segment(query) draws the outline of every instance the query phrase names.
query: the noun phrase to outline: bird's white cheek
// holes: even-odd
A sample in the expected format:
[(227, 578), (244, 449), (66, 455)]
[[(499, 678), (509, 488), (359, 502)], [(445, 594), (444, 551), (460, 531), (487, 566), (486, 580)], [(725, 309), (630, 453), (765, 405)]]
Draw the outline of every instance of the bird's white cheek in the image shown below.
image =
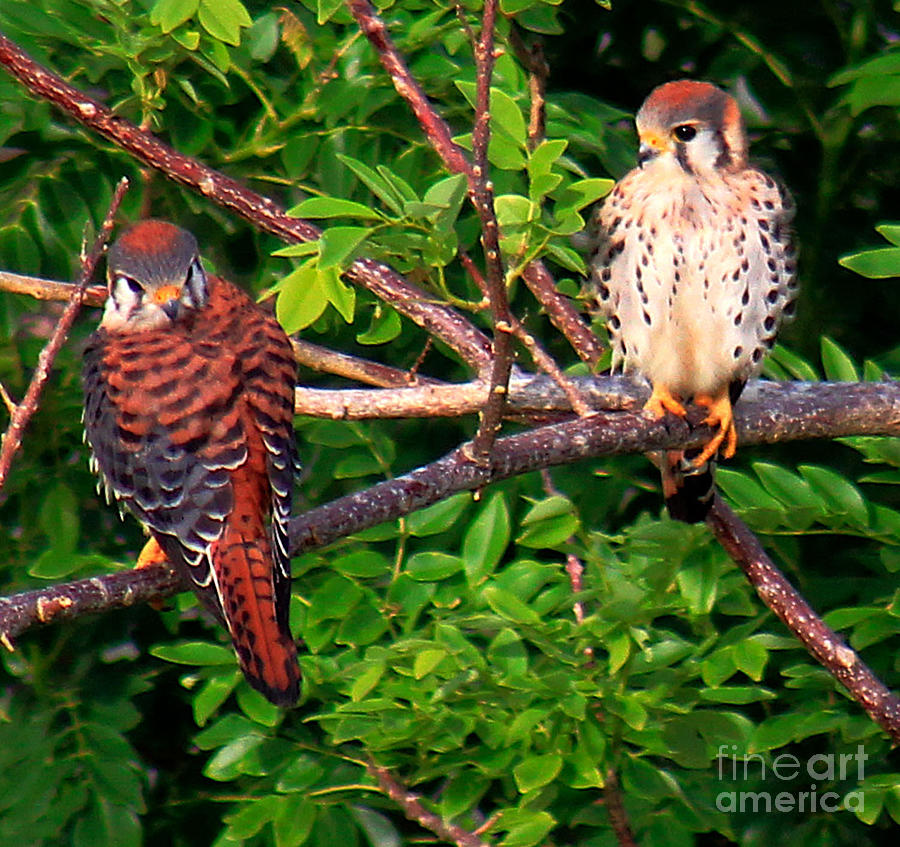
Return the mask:
[(145, 303), (134, 309), (134, 303), (124, 304), (117, 303), (113, 298), (109, 298), (106, 303), (100, 326), (109, 331), (145, 331), (164, 328), (171, 325), (171, 320), (157, 305)]

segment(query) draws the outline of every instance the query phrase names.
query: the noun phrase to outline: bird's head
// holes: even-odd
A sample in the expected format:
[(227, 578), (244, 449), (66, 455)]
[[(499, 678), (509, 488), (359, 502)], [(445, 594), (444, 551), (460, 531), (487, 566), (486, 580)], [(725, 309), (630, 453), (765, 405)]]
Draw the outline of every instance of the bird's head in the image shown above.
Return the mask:
[(743, 170), (747, 163), (747, 139), (739, 108), (734, 98), (708, 82), (681, 80), (667, 83), (655, 88), (643, 103), (636, 117), (636, 125), (640, 140), (639, 163), (643, 167), (655, 161), (676, 163), (685, 173), (706, 176), (727, 171)]
[(130, 227), (109, 248), (107, 260), (108, 295), (101, 326), (111, 330), (145, 330), (166, 328), (188, 311), (202, 308), (208, 300), (207, 280), (200, 260), (197, 241), (191, 233), (165, 221), (151, 220), (142, 221)]

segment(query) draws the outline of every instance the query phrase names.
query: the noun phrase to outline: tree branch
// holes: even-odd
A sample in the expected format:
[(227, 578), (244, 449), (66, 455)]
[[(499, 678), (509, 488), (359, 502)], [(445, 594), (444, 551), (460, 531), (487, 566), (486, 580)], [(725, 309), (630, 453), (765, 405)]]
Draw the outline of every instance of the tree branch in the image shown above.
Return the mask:
[(407, 818), (425, 828), (442, 840), (460, 847), (489, 847), (478, 836), (446, 821), (439, 816), (427, 810), (422, 804), (418, 795), (412, 792), (397, 780), (388, 769), (370, 762), (366, 767), (367, 771), (376, 781), (381, 791), (397, 804)]
[[(8, 38), (0, 34), (0, 64), (35, 95), (50, 102), (90, 129), (108, 139), (138, 160), (161, 172), (170, 179), (189, 188), (289, 243), (315, 241), (322, 232), (307, 221), (290, 217), (272, 200), (258, 194), (214, 169), (176, 151), (147, 132), (115, 114), (107, 107), (72, 86), (60, 77), (38, 64)], [(490, 363), (490, 342), (480, 331), (458, 312), (447, 305), (436, 303), (423, 291), (386, 266), (370, 259), (361, 258), (352, 263), (345, 275), (442, 340), (476, 371), (482, 372)]]
[(14, 457), (20, 447), (25, 428), (37, 410), (41, 393), (48, 379), (55, 360), (64, 343), (81, 307), (84, 291), (94, 272), (97, 263), (104, 250), (111, 233), (115, 216), (128, 185), (127, 179), (121, 179), (117, 187), (99, 232), (89, 252), (84, 246), (80, 257), (81, 269), (78, 284), (70, 287), (71, 293), (67, 304), (50, 338), (39, 355), (38, 364), (22, 401), (13, 408), (9, 425), (2, 439), (0, 450), (0, 491), (4, 486)]
[(499, 243), (499, 227), (495, 209), (492, 185), (489, 178), (488, 146), (490, 139), (490, 94), (494, 63), (494, 29), (496, 24), (497, 0), (485, 0), (483, 7), (481, 32), (474, 46), (476, 69), (476, 93), (475, 118), (472, 137), (474, 162), (470, 182), (473, 202), (481, 224), (481, 240), (486, 266), (485, 286), (493, 324), (493, 359), (490, 377), (490, 389), (485, 403), (479, 415), (479, 426), (472, 443), (472, 455), (480, 463), (487, 462), (491, 448), (501, 427), (506, 403), (513, 356), (512, 339), (512, 318), (507, 297), (505, 271)]
[[(407, 103), (419, 122), (425, 136), (450, 172), (464, 174), (467, 179), (470, 197), (478, 209), (476, 191), (478, 179), (486, 179), (487, 171), (482, 167), (479, 175), (460, 147), (453, 142), (450, 128), (437, 112), (413, 77), (388, 32), (385, 24), (368, 0), (347, 0), (348, 7), (363, 32), (369, 40), (399, 94)], [(603, 352), (602, 346), (569, 302), (556, 291), (554, 280), (541, 261), (532, 263), (523, 275), (526, 283), (553, 323), (565, 336), (582, 359), (593, 366)], [(471, 32), (465, 22), (464, 12), (458, 4), (457, 12), (467, 32)], [(482, 39), (486, 33), (482, 26)]]
[(763, 601), (804, 645), (808, 651), (851, 695), (865, 710), (896, 742), (900, 742), (900, 702), (833, 630), (825, 624), (769, 558), (756, 537), (720, 497), (716, 496), (706, 522), (723, 547), (744, 573)]
[[(333, 543), (339, 539), (422, 508), (460, 491), (474, 490), (518, 474), (598, 456), (697, 446), (709, 439), (703, 426), (692, 429), (683, 420), (648, 420), (639, 411), (603, 412), (496, 440), (487, 466), (474, 463), (466, 457), (464, 446), (421, 468), (313, 509), (291, 520), (289, 531), (291, 556)], [(785, 440), (858, 435), (900, 435), (900, 383), (757, 384), (749, 386), (735, 411), (742, 445), (787, 441)], [(171, 572), (159, 565), (25, 593), (0, 601), (0, 643), (10, 643), (19, 633), (47, 621), (129, 605), (141, 600), (170, 595), (184, 587)], [(863, 707), (886, 715), (883, 725), (895, 726), (895, 714), (883, 688), (835, 638), (826, 637), (825, 657), (834, 657), (841, 682), (860, 680)], [(718, 504), (710, 526), (736, 560), (762, 576), (750, 578), (761, 583), (773, 579), (766, 570), (763, 549), (745, 526), (730, 524), (728, 514)], [(797, 610), (793, 617), (799, 625), (806, 613)], [(767, 589), (765, 598), (782, 590)], [(136, 593), (127, 590), (133, 578)], [(808, 636), (806, 640), (822, 641), (818, 636)]]

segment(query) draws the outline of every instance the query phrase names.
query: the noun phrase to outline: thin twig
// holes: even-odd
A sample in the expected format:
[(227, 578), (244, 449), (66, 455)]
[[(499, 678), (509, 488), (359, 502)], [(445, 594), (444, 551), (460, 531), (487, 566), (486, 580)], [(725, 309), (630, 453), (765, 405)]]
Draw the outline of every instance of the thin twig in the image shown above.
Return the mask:
[(720, 497), (716, 496), (707, 519), (707, 524), (725, 550), (745, 574), (763, 601), (804, 645), (812, 656), (837, 680), (866, 711), (896, 742), (900, 742), (900, 699), (893, 695), (849, 646), (825, 624), (769, 558), (756, 537)]
[(439, 381), (419, 376), (415, 372), (393, 367), (330, 349), (292, 336), (291, 341), (295, 357), (299, 364), (317, 372), (330, 373), (367, 384), (384, 388), (442, 384)]
[(523, 280), (543, 308), (551, 322), (566, 338), (579, 357), (592, 368), (596, 366), (604, 352), (604, 347), (570, 302), (557, 291), (554, 279), (541, 262), (530, 263), (522, 275)]
[(449, 823), (439, 816), (427, 810), (422, 804), (419, 796), (411, 791), (396, 779), (388, 769), (369, 762), (366, 769), (376, 781), (382, 792), (398, 805), (407, 819), (414, 821), (443, 840), (459, 847), (489, 847), (478, 836), (456, 825)]
[(39, 355), (38, 364), (22, 401), (14, 408), (8, 428), (3, 436), (0, 451), (0, 491), (4, 487), (14, 456), (20, 447), (25, 428), (38, 408), (41, 393), (47, 381), (56, 358), (81, 307), (84, 291), (94, 272), (97, 263), (104, 250), (111, 233), (115, 216), (128, 185), (128, 180), (123, 178), (117, 186), (102, 225), (90, 251), (82, 250), (79, 283), (72, 289), (69, 300), (50, 338)]
[(614, 834), (620, 847), (638, 847), (624, 804), (623, 794), (616, 770), (612, 766), (606, 770), (603, 798)]
[(475, 45), (476, 87), (475, 117), (472, 136), (473, 151), (472, 186), (473, 202), (481, 223), (481, 239), (486, 266), (485, 282), (493, 325), (493, 357), (488, 398), (479, 416), (479, 426), (472, 443), (473, 459), (485, 463), (501, 426), (507, 398), (509, 379), (513, 360), (512, 319), (506, 291), (505, 272), (499, 241), (499, 227), (494, 206), (493, 189), (489, 176), (488, 147), (490, 139), (490, 94), (494, 63), (494, 33), (499, 0), (484, 0), (481, 31)]
[(531, 44), (526, 44), (517, 26), (513, 23), (510, 28), (509, 40), (518, 60), (528, 72), (530, 99), (530, 109), (528, 129), (528, 150), (534, 150), (545, 138), (546, 114), (546, 87), (550, 72), (550, 67), (544, 55), (542, 39), (538, 36), (532, 36)]
[(517, 319), (513, 318), (511, 324), (514, 336), (525, 346), (538, 368), (551, 377), (565, 394), (571, 404), (573, 410), (580, 416), (590, 415), (593, 411), (572, 381), (564, 374), (555, 361), (537, 340), (524, 327)]
[[(238, 182), (190, 157), (183, 155), (145, 131), (115, 114), (106, 106), (75, 88), (60, 77), (38, 64), (13, 42), (0, 33), (0, 63), (35, 95), (49, 101), (81, 123), (108, 139), (138, 160), (161, 172), (170, 179), (193, 190), (249, 221), (257, 227), (291, 243), (316, 241), (322, 232), (310, 222), (288, 216), (274, 201), (252, 191)], [(423, 291), (386, 266), (370, 259), (361, 258), (354, 261), (345, 273), (348, 279), (365, 288), (428, 331), (438, 336), (470, 366), (479, 372), (488, 366), (490, 355), (490, 342), (474, 325), (452, 307), (436, 302)]]
[[(0, 270), (0, 289), (9, 293), (26, 294), (36, 299), (52, 301), (69, 300), (73, 294), (73, 284), (71, 283), (30, 276)], [(101, 306), (106, 298), (106, 286), (88, 286), (83, 290), (82, 303), (89, 306)]]
[(471, 177), (471, 167), (463, 150), (452, 139), (452, 133), (444, 120), (440, 118), (419, 84), (414, 78), (388, 32), (385, 23), (368, 0), (347, 0), (347, 7), (374, 48), (381, 63), (390, 77), (398, 93), (410, 107), (429, 141), (449, 170), (454, 173), (464, 173)]

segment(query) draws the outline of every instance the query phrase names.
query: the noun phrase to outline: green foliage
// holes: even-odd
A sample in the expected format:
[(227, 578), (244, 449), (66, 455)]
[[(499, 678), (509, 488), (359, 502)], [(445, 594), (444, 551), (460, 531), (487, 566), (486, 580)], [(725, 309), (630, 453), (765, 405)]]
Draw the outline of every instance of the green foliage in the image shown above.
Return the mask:
[(878, 279), (896, 276), (900, 276), (900, 225), (894, 224), (883, 224), (875, 229), (894, 246), (860, 251), (843, 256), (839, 261), (843, 266), (865, 277)]
[[(416, 792), (424, 808), (498, 846), (615, 844), (603, 791), (615, 774), (637, 840), (651, 845), (881, 843), (900, 820), (900, 784), (885, 736), (767, 611), (706, 530), (662, 519), (658, 478), (643, 456), (553, 470), (552, 488), (534, 475), (446, 501), (295, 560), (292, 625), (303, 642), (304, 701), (285, 714), (246, 685), (224, 636), (185, 594), (165, 610), (135, 609), (31, 632), (4, 659), (0, 705), (0, 840), (5, 844), (406, 845), (424, 837), (366, 771), (371, 758)], [(287, 330), (404, 368), (419, 360), (426, 333), (340, 276), (360, 256), (382, 261), (479, 322), (481, 294), (461, 268), (460, 250), (480, 261), (479, 229), (461, 176), (446, 173), (341, 1), (323, 0), (280, 6), (235, 0), (39, 0), (0, 4), (0, 28), (48, 66), (180, 149), (263, 191), (323, 229), (317, 241), (288, 247), (253, 232), (205, 200), (140, 172), (134, 163), (0, 76), (0, 269), (65, 278), (72, 275), (84, 226), (100, 222), (119, 176), (133, 177), (122, 218), (151, 214), (175, 219), (198, 233), (206, 260), (241, 283), (275, 296), (277, 315)], [(650, 87), (689, 68), (741, 90), (759, 155), (775, 161), (798, 196), (805, 291), (798, 322), (765, 365), (773, 379), (881, 380), (898, 369), (896, 301), (836, 266), (874, 277), (899, 275), (897, 225), (877, 227), (891, 246), (862, 251), (896, 176), (897, 49), (887, 43), (894, 17), (860, 2), (791, 14), (785, 4), (757, 3), (752, 16), (723, 2), (617, 3), (611, 10), (536, 0), (502, 0), (488, 152), (512, 308), (566, 365), (573, 359), (517, 279), (529, 260), (544, 258), (573, 295), (585, 263), (571, 245), (592, 205), (633, 162), (633, 135), (626, 118)], [(845, 438), (838, 443), (746, 450), (718, 474), (721, 490), (810, 599), (891, 687), (897, 688), (896, 572), (900, 571), (900, 446), (895, 438)], [(0, 503), (3, 593), (119, 567), (141, 548), (140, 530), (95, 496), (80, 440), (79, 348), (94, 319), (82, 321), (63, 353)], [(472, 434), (472, 421), (352, 422), (297, 420), (304, 469), (297, 495), (302, 509), (424, 464)], [(453, 4), (379, 3), (400, 52), (463, 148), (471, 147), (475, 75), (470, 46)], [(722, 809), (723, 792), (809, 791), (809, 778), (783, 782), (771, 770), (779, 756), (849, 755), (863, 750), (866, 768), (816, 778), (817, 790), (848, 798), (848, 811), (757, 814)], [(0, 298), (0, 382), (20, 398), (54, 312), (46, 305), (8, 294)], [(552, 68), (545, 139), (533, 146), (527, 137), (528, 79), (509, 46), (516, 35), (542, 33)], [(459, 379), (463, 367), (438, 344), (422, 366), (427, 374)], [(478, 5), (464, 2), (461, 12), (477, 31)], [(566, 563), (584, 566), (576, 593)], [(749, 776), (727, 769), (752, 755)]]

